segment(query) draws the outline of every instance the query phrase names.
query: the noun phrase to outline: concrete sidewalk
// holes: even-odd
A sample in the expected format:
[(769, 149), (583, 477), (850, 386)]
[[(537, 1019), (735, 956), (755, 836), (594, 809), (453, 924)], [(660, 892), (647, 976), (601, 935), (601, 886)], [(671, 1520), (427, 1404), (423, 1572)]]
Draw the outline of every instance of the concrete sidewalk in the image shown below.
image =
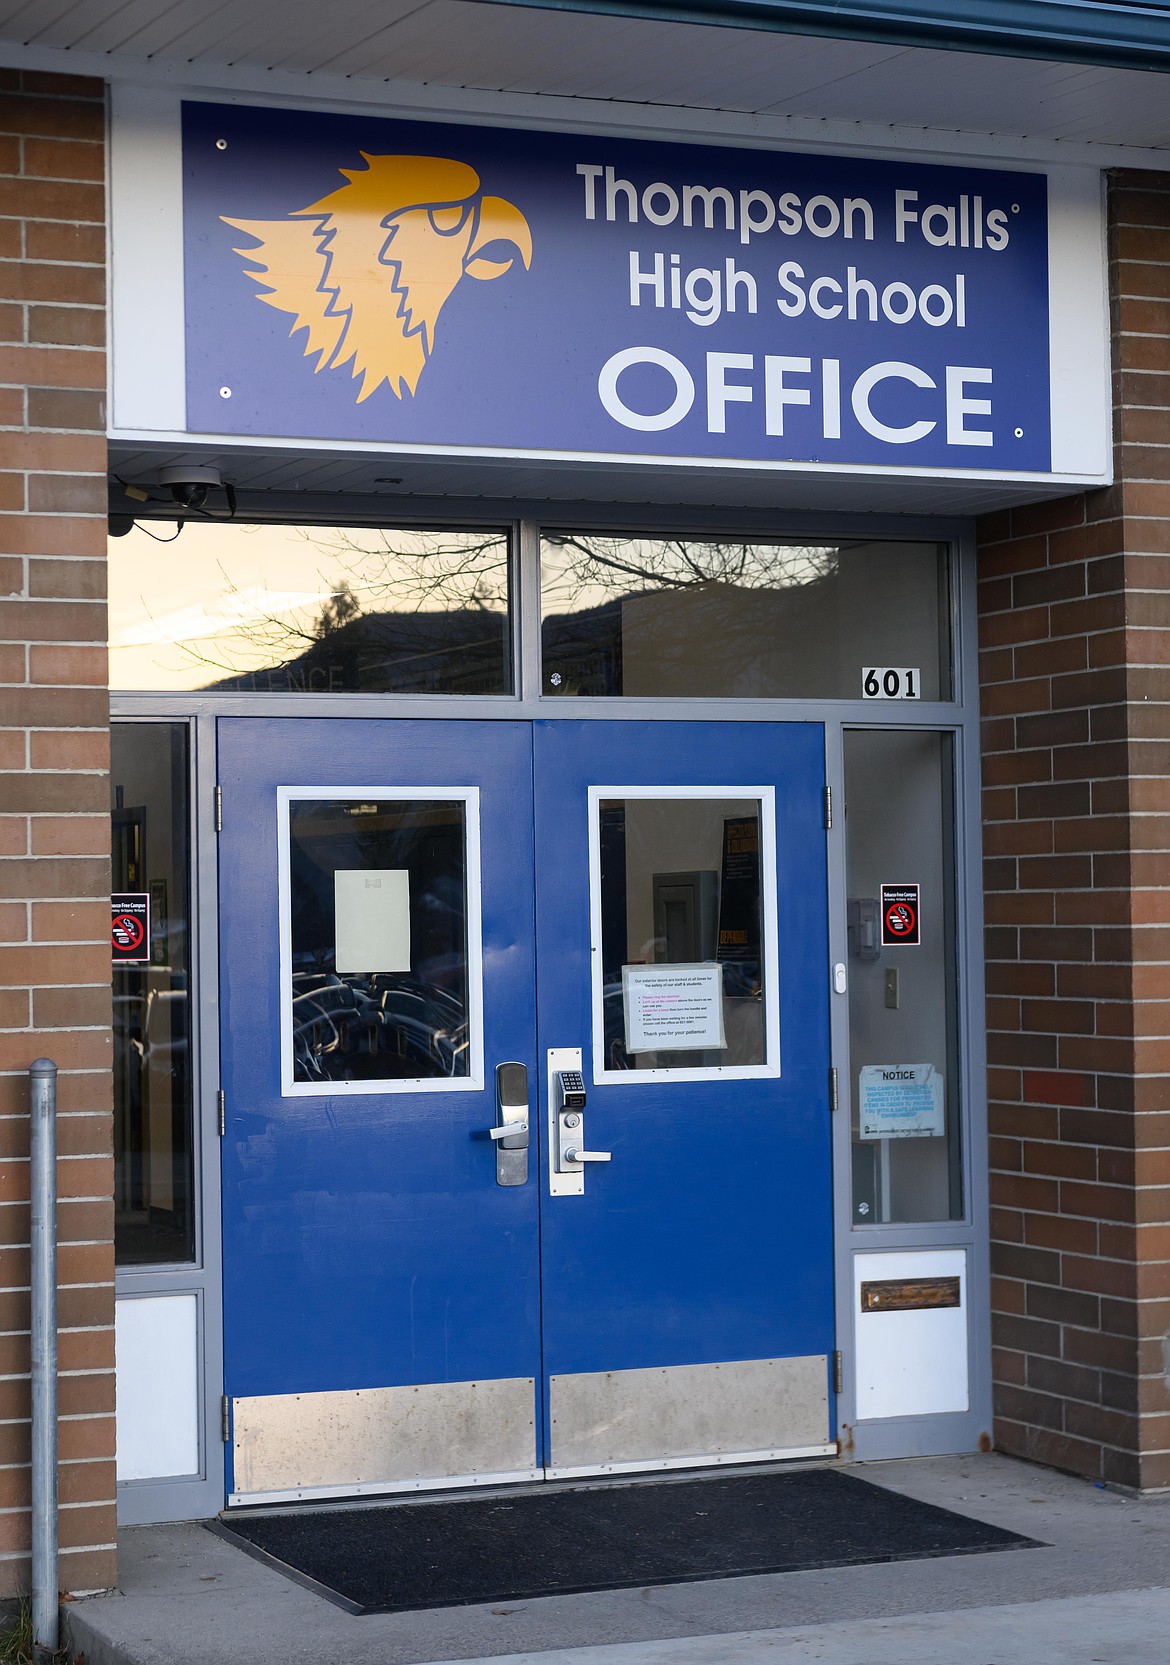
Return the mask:
[(246, 1658), (252, 1665), (416, 1665), (491, 1659), (505, 1665), (611, 1665), (751, 1665), (767, 1661), (822, 1661), (829, 1665), (1165, 1665), (1170, 1658), (1170, 1497), (1134, 1500), (1003, 1457), (908, 1460), (861, 1466), (852, 1471), (873, 1482), (1043, 1540), (1042, 1548), (604, 1592), (520, 1603), (353, 1617), (196, 1525), (135, 1529), (123, 1535), (121, 1592), (68, 1607), (70, 1645), (92, 1665), (220, 1665)]

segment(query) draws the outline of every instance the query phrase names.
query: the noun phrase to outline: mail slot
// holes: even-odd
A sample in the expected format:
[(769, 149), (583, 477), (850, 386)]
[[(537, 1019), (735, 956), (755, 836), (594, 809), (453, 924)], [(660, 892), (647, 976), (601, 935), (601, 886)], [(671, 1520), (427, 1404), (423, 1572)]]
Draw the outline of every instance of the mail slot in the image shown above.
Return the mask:
[(896, 1279), (865, 1281), (860, 1286), (861, 1309), (863, 1313), (957, 1307), (961, 1306), (961, 1278), (956, 1276), (906, 1280)]

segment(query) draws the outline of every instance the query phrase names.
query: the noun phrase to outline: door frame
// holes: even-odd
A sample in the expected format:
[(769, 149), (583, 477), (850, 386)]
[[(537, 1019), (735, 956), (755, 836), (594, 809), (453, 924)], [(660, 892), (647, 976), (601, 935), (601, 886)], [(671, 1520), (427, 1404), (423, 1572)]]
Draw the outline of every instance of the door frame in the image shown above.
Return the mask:
[[(854, 1227), (851, 1220), (848, 1016), (847, 998), (830, 998), (832, 1059), (840, 1088), (833, 1132), (834, 1238), (837, 1346), (841, 1361), (837, 1414), (841, 1457), (853, 1460), (983, 1450), (991, 1432), (987, 1127), (983, 968), (975, 538), (973, 521), (951, 518), (770, 512), (451, 500), (380, 500), (375, 514), (368, 497), (304, 501), (298, 493), (251, 494), (240, 506), (240, 519), (314, 524), (506, 527), (512, 536), (514, 694), (486, 696), (111, 693), (111, 720), (185, 720), (191, 731), (193, 985), (196, 1259), (191, 1265), (116, 1270), (118, 1300), (151, 1295), (194, 1294), (199, 1307), (200, 1474), (119, 1484), (119, 1520), (124, 1524), (211, 1518), (224, 1506), (222, 1302), (219, 1099), (218, 886), (215, 736), (219, 717), (353, 717), (392, 719), (814, 722), (823, 725), (834, 821), (826, 833), (830, 964), (847, 961), (843, 733), (857, 727), (951, 732), (955, 747), (956, 953), (962, 985), (959, 1024), (965, 1214), (957, 1223)], [(954, 699), (881, 707), (860, 699), (680, 699), (543, 697), (541, 693), (539, 527), (568, 523), (600, 532), (670, 533), (937, 542), (948, 547)], [(854, 1258), (861, 1251), (961, 1249), (967, 1257), (970, 1406), (967, 1412), (856, 1423), (855, 1360)]]

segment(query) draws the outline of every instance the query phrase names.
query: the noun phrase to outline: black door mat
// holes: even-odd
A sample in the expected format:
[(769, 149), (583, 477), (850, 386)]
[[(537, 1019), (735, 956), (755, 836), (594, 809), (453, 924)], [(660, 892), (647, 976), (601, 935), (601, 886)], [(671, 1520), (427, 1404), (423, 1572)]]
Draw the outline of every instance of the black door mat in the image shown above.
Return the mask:
[(358, 1507), (251, 1513), (210, 1524), (213, 1531), (352, 1613), (382, 1613), (749, 1575), (1035, 1547), (1037, 1541), (828, 1469), (614, 1485), (552, 1486), (525, 1492)]

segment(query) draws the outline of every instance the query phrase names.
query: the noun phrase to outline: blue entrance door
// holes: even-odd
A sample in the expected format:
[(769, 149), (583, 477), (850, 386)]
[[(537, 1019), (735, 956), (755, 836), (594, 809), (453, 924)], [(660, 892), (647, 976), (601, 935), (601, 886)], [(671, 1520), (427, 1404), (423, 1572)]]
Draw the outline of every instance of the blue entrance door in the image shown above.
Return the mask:
[(817, 725), (226, 719), (220, 725), (225, 1386), (231, 1409), (228, 1494), (239, 1502), (697, 1463), (828, 1449), (832, 1331), (823, 732)]
[(535, 1076), (531, 732), (526, 723), (239, 720), (219, 724), (220, 866), (225, 1391), (231, 1406), (228, 1497), (301, 1497), (536, 1473), (539, 1363), (538, 1193), (533, 1162), (527, 1184), (501, 1184), (525, 1153), (496, 1151), (496, 1063), (519, 1062)]
[[(579, 1181), (546, 1165), (542, 1238), (543, 1333), (549, 1468), (559, 1474), (825, 1449), (831, 1435), (829, 1366), (833, 1337), (823, 728), (818, 725), (559, 722), (539, 724), (535, 739), (539, 1028), (541, 1050), (580, 1048), (586, 1091), (578, 1144), (610, 1159), (584, 1163)], [(560, 1085), (553, 1075), (544, 1127), (555, 1146)]]

